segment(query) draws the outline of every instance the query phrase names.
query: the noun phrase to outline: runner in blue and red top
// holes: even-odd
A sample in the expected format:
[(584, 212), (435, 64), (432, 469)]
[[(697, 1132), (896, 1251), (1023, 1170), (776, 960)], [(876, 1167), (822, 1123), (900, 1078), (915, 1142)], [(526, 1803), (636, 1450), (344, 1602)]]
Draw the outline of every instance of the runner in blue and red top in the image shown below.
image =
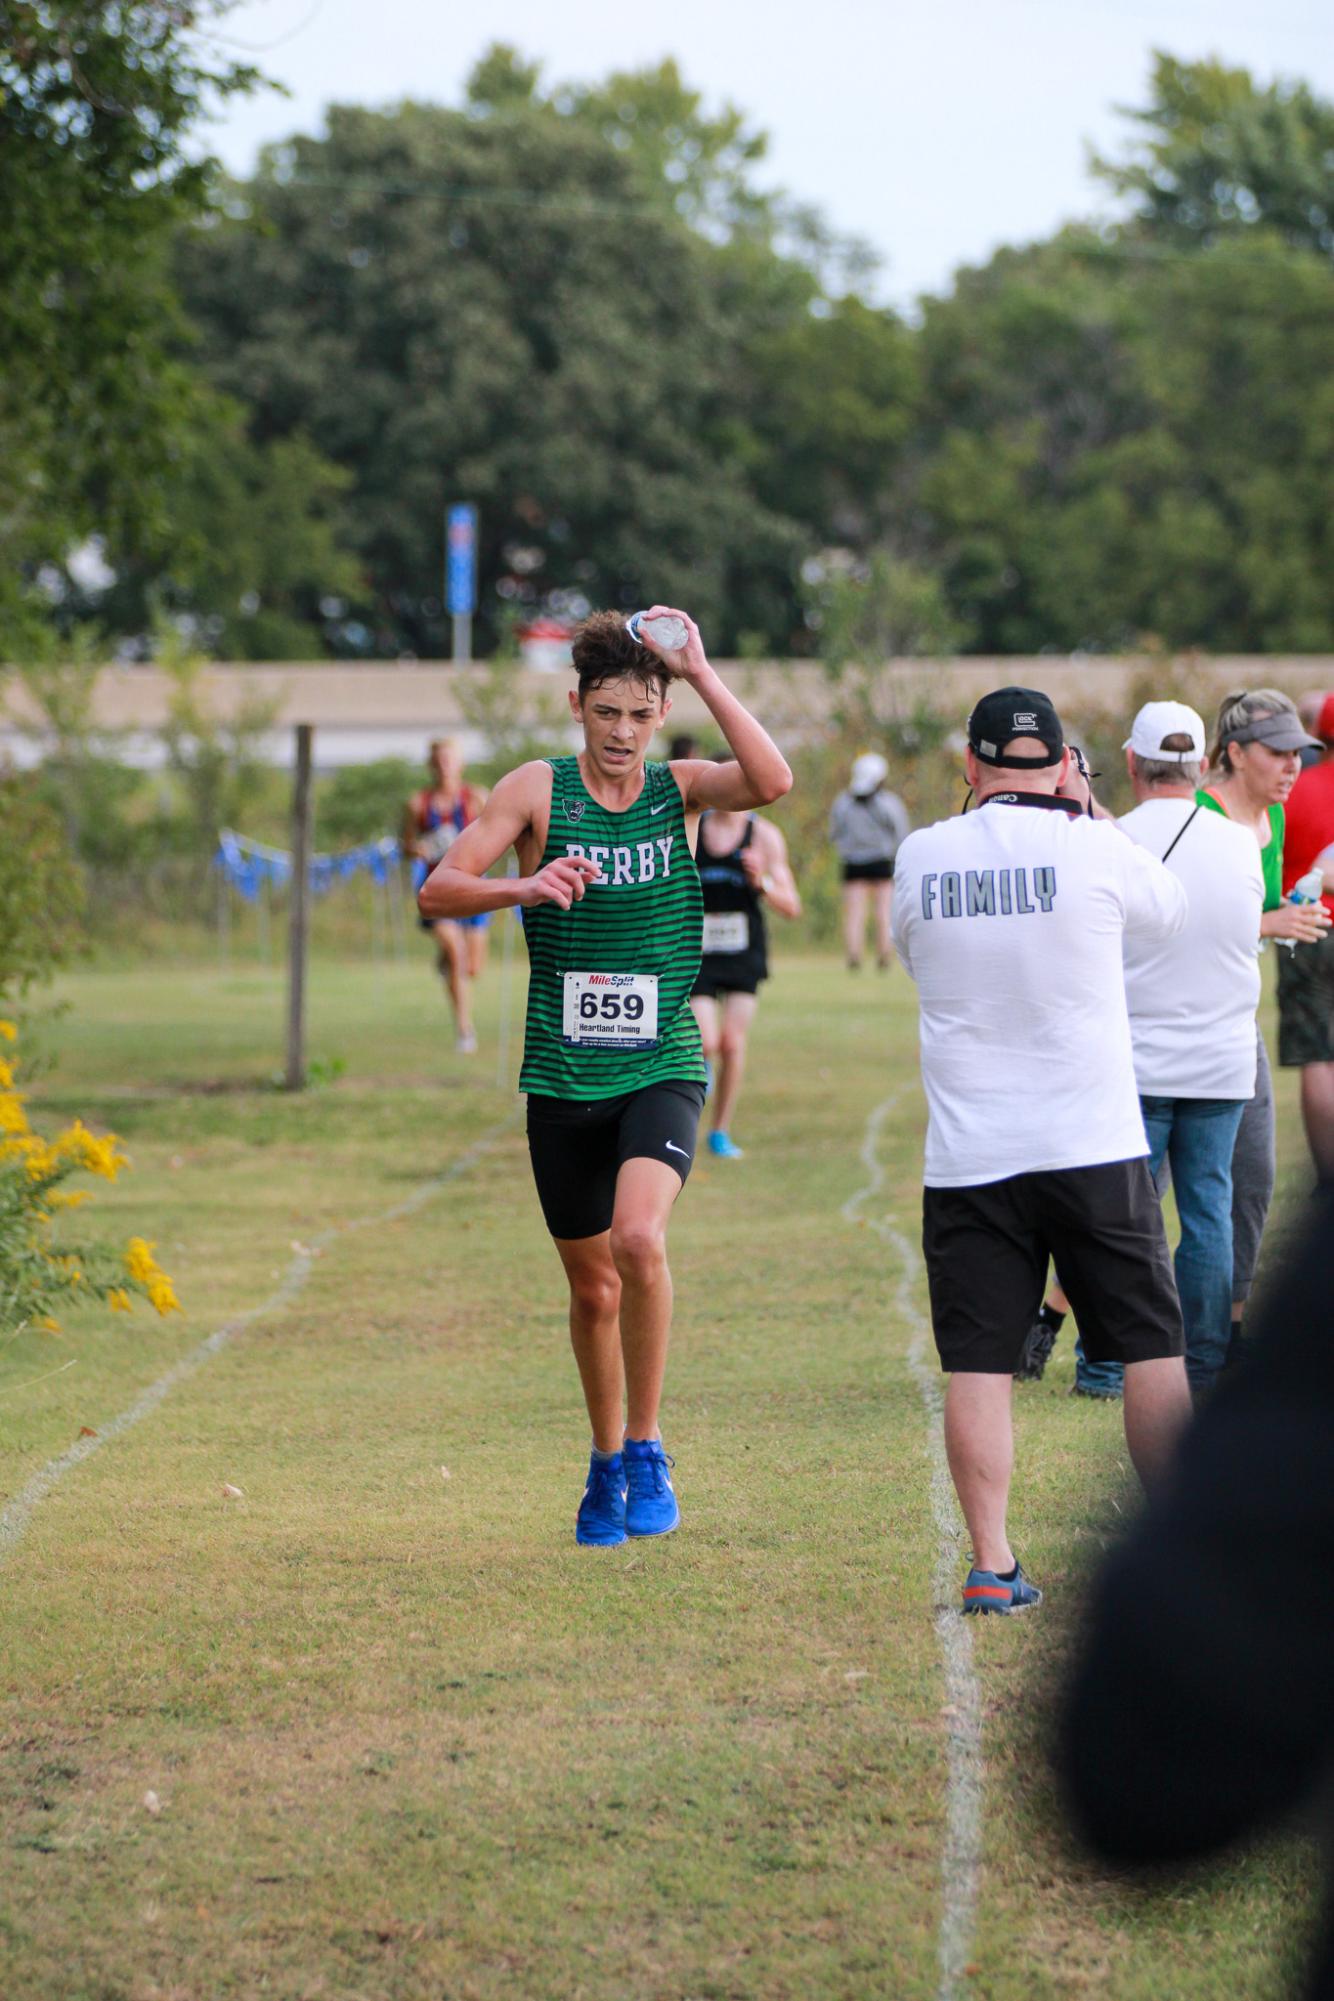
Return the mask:
[[(412, 796), (407, 807), (401, 847), (412, 860), (412, 884), (414, 895), (460, 833), (476, 819), (487, 797), (485, 790), (464, 783), (462, 754), (457, 743), (444, 738), (430, 744), (427, 762), (433, 782)], [(475, 1053), (477, 1044), (471, 1016), (470, 981), (479, 975), (485, 963), (487, 913), (461, 919), (419, 919), (420, 927), (435, 936), (439, 972), (444, 979), (455, 1016), (457, 1050), (465, 1055)]]

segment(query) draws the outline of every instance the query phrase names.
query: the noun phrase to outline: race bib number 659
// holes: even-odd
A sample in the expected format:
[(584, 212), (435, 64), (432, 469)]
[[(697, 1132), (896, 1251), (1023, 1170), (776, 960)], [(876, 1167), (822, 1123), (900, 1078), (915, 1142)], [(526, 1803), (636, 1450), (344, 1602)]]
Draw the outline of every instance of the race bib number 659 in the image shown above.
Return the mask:
[(563, 977), (563, 1041), (570, 1046), (619, 1050), (640, 1049), (652, 1046), (657, 1041), (658, 981), (655, 975), (614, 972), (566, 972)]

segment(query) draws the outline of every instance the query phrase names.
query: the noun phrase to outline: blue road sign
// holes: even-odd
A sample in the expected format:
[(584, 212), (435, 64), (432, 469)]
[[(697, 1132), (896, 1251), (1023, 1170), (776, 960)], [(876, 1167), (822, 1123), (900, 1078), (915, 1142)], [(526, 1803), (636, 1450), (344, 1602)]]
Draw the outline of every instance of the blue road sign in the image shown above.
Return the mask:
[(448, 507), (446, 525), (446, 599), (448, 612), (454, 617), (469, 617), (476, 611), (476, 509), (470, 504), (455, 504)]

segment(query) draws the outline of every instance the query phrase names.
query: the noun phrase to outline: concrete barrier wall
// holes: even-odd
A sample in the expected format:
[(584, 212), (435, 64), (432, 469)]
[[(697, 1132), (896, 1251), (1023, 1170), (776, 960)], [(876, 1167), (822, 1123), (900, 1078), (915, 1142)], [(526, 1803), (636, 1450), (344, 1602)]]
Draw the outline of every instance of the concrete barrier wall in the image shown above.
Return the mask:
[[(199, 695), (219, 718), (233, 719), (257, 699), (274, 705), (274, 724), (264, 738), (263, 751), (276, 764), (288, 763), (293, 725), (308, 721), (316, 727), (317, 762), (324, 768), (393, 755), (418, 759), (431, 735), (459, 735), (469, 757), (486, 754), (489, 717), (499, 713), (530, 722), (546, 733), (563, 727), (572, 675), (514, 667), (500, 682), (495, 669), (439, 663), (333, 664), (328, 662), (209, 666), (202, 673)], [(1073, 710), (1121, 715), (1148, 673), (1164, 696), (1178, 690), (1215, 701), (1230, 689), (1270, 685), (1296, 696), (1311, 688), (1334, 689), (1334, 656), (1207, 656), (1187, 653), (1173, 661), (1142, 656), (913, 659), (886, 663), (903, 708), (922, 703), (964, 717), (980, 693), (1007, 682), (1039, 687)], [(94, 711), (97, 727), (116, 734), (126, 761), (152, 766), (161, 760), (159, 733), (168, 713), (171, 679), (151, 665), (107, 667), (95, 682)], [(719, 662), (731, 686), (788, 739), (822, 727), (833, 701), (830, 683), (817, 663)], [(42, 755), (41, 718), (12, 672), (0, 679), (0, 756), (28, 765)], [(691, 729), (708, 723), (707, 711), (692, 689), (676, 688), (670, 728)]]

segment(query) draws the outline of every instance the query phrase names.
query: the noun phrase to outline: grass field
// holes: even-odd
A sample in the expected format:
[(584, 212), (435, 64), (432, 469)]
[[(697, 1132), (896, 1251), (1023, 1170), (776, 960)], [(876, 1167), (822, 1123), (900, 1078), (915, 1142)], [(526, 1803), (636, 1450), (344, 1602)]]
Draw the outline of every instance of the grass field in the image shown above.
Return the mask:
[[(153, 1237), (187, 1307), (184, 1319), (75, 1316), (60, 1338), (27, 1333), (0, 1349), (0, 1592), (1, 1996), (15, 2001), (211, 2001), (216, 1995), (443, 2001), (931, 1996), (943, 1990), (938, 1951), (950, 1801), (951, 1724), (939, 1641), (929, 1415), (908, 1355), (923, 1288), (893, 1246), (915, 1240), (922, 1122), (910, 987), (801, 958), (781, 963), (763, 1006), (739, 1129), (747, 1160), (698, 1167), (673, 1222), (676, 1328), (664, 1428), (686, 1519), (679, 1535), (604, 1553), (576, 1549), (571, 1530), (587, 1450), (555, 1262), (539, 1222), (513, 1086), (496, 1083), (497, 971), (482, 987), (480, 1059), (455, 1058), (426, 966), (318, 965), (312, 995), (312, 1052), (334, 1081), (295, 1099), (275, 1091), (283, 1001), (277, 975), (185, 969), (84, 974), (68, 983), (32, 1108), (37, 1124), (75, 1113), (123, 1135), (136, 1168), (97, 1200), (101, 1230)], [(1152, 1893), (1090, 1874), (1062, 1846), (1039, 1748), (1079, 1610), (1078, 1582), (1127, 1495), (1116, 1413), (1071, 1399), (1066, 1339), (1045, 1381), (1023, 1390), (1013, 1531), (1049, 1602), (1029, 1621), (968, 1622), (984, 1772), (979, 1869), (956, 1991), (976, 1996), (1266, 1997), (1293, 1978), (1306, 1927), (1313, 1861), (1300, 1841), (1277, 1843), (1190, 1884)], [(247, 1313), (232, 1335), (130, 1428), (108, 1430), (176, 1362)], [(29, 1510), (15, 1502), (86, 1426), (100, 1435)], [(1286, 1174), (1299, 1180), (1301, 1148), (1285, 1075), (1280, 1112)]]

